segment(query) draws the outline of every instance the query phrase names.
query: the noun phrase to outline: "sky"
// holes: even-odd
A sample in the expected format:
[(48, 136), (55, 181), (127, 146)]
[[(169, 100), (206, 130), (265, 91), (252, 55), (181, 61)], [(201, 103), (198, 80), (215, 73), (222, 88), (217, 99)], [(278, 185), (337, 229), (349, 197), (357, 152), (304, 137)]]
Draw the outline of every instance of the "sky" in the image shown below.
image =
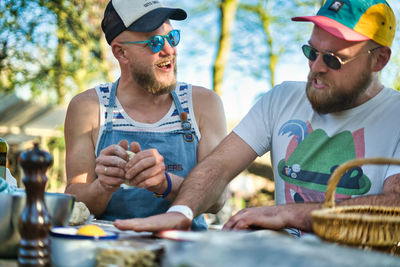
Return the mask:
[[(229, 71), (225, 71), (225, 76), (222, 99), (227, 120), (238, 120), (245, 116), (260, 94), (264, 93), (268, 90), (266, 87), (266, 81), (257, 80), (253, 77), (249, 76), (244, 76), (237, 72), (230, 73)], [(279, 64), (276, 74), (276, 83), (278, 84), (286, 80), (305, 81), (308, 73), (308, 68), (307, 61), (301, 57), (297, 57), (289, 63), (285, 63)], [(207, 68), (206, 67), (200, 72), (196, 70), (191, 70), (187, 68), (179, 68), (179, 62), (178, 64), (178, 80), (187, 82), (195, 85), (199, 85), (208, 88), (212, 88), (211, 67)]]
[[(228, 67), (225, 71), (222, 100), (224, 105), (225, 113), (228, 121), (237, 121), (244, 117), (255, 102), (258, 96), (268, 90), (267, 80), (258, 80), (252, 76), (248, 75), (244, 75), (237, 70)], [(185, 35), (191, 34), (193, 25), (189, 14), (188, 19), (183, 22), (179, 22), (173, 21), (173, 27), (181, 29), (181, 41), (178, 47), (178, 80), (207, 88), (212, 88), (212, 68), (216, 53), (215, 44), (210, 44), (209, 49), (204, 49), (201, 55), (196, 54), (192, 57), (190, 53), (192, 42), (185, 42)], [(303, 55), (299, 54), (296, 58), (288, 55), (282, 57), (276, 71), (276, 85), (286, 80), (292, 80), (305, 81), (308, 73), (308, 64)], [(234, 62), (234, 64), (241, 64), (241, 62)], [(218, 29), (216, 24), (214, 30)]]

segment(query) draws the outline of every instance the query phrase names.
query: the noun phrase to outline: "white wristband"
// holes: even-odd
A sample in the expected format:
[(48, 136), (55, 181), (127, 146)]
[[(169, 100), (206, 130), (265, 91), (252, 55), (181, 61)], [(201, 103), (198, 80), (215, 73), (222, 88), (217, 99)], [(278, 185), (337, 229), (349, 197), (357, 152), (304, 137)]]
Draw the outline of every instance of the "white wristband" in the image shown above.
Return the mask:
[(188, 206), (184, 205), (174, 205), (169, 208), (166, 213), (173, 212), (177, 212), (182, 214), (188, 218), (189, 220), (193, 220), (193, 211)]

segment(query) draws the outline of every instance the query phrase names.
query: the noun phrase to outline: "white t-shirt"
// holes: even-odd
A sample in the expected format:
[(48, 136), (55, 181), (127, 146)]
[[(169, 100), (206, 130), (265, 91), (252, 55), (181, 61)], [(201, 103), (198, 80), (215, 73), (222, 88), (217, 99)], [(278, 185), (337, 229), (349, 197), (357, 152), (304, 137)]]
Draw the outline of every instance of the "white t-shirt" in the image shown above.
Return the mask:
[[(366, 103), (352, 109), (332, 114), (321, 115), (314, 111), (306, 96), (304, 82), (284, 82), (266, 93), (254, 106), (234, 130), (260, 157), (270, 150), (275, 182), (275, 198), (276, 204), (317, 201), (324, 201), (326, 183), (334, 169), (345, 161), (356, 158), (379, 157), (387, 157), (400, 158), (400, 92), (386, 87), (377, 95)], [(381, 193), (385, 179), (394, 174), (400, 173), (400, 165), (366, 165), (361, 168), (353, 168), (343, 176), (337, 187), (335, 198), (339, 199)]]

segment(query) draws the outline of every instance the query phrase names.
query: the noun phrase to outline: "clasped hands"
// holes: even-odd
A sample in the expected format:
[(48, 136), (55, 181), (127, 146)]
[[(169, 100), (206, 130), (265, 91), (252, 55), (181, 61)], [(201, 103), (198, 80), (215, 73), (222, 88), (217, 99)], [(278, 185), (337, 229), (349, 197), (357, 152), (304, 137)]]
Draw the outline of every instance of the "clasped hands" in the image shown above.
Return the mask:
[(131, 186), (135, 186), (139, 188), (144, 188), (154, 193), (161, 194), (165, 191), (168, 185), (165, 176), (165, 170), (164, 159), (157, 149), (153, 149), (141, 150), (140, 145), (136, 142), (132, 142), (129, 149), (137, 155), (130, 159), (127, 152), (129, 144), (127, 140), (122, 140), (117, 144), (111, 145), (102, 150), (96, 159), (95, 174), (96, 172), (98, 182), (103, 186), (106, 191), (113, 192), (119, 189), (120, 185), (125, 183)]

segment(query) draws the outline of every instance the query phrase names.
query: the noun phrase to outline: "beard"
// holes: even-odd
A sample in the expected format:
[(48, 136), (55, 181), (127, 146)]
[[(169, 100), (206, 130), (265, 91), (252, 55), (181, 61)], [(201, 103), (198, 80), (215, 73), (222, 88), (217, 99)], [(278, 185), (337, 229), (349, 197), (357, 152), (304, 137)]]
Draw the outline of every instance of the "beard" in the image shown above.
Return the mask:
[(306, 88), (306, 93), (309, 100), (311, 104), (313, 109), (317, 112), (323, 114), (338, 112), (352, 108), (357, 106), (357, 102), (362, 94), (363, 94), (371, 83), (373, 78), (373, 74), (367, 68), (364, 72), (356, 76), (357, 79), (347, 86), (337, 86), (329, 82), (330, 88), (329, 90), (319, 90), (312, 87), (312, 83), (313, 79), (317, 78), (327, 82), (324, 78), (324, 74), (318, 73), (309, 72)]
[(168, 83), (165, 83), (158, 81), (154, 73), (153, 69), (146, 66), (140, 65), (131, 64), (131, 73), (133, 78), (135, 82), (143, 88), (149, 93), (153, 95), (161, 95), (169, 93), (176, 88), (176, 81), (177, 67), (174, 63), (174, 77), (172, 81)]

